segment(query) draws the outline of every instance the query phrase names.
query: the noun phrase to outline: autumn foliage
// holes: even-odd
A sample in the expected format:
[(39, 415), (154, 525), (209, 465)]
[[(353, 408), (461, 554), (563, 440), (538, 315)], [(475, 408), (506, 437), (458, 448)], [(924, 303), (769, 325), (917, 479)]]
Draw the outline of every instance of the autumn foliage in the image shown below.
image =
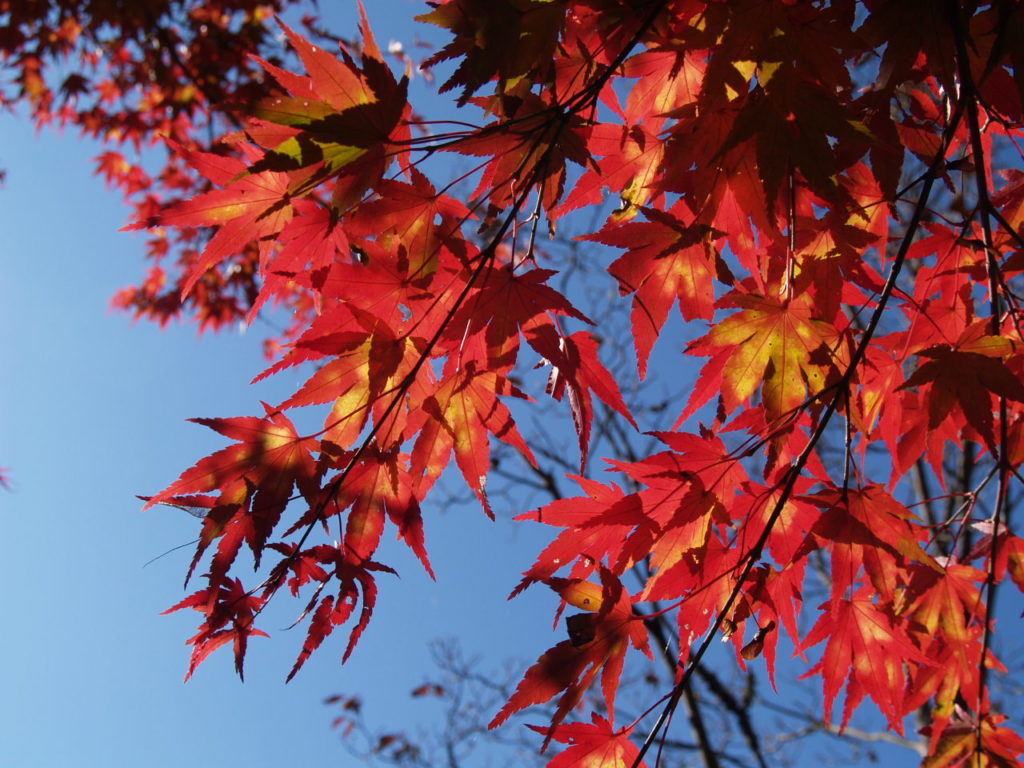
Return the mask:
[[(552, 606), (573, 606), (568, 637), (540, 655), (491, 726), (530, 705), (555, 700), (554, 719), (540, 731), (554, 767), (638, 765), (658, 738), (664, 716), (650, 732), (616, 718), (616, 696), (625, 660), (650, 655), (649, 622), (670, 621), (680, 637), (675, 680), (651, 709), (671, 715), (712, 641), (727, 639), (739, 665), (764, 664), (773, 680), (781, 633), (823, 685), (826, 719), (844, 725), (866, 697), (899, 734), (911, 712), (928, 713), (928, 766), (1015, 764), (1024, 742), (993, 707), (990, 686), (1004, 666), (993, 652), (992, 604), (997, 587), (1008, 580), (1024, 589), (1024, 548), (1009, 501), (1024, 478), (1024, 338), (1021, 334), (1024, 101), (1024, 9), (1015, 2), (603, 0), (451, 0), (427, 5), (419, 19), (448, 31), (451, 41), (425, 63), (449, 74), (441, 87), (461, 108), (459, 124), (429, 124), (407, 100), (410, 71), (386, 61), (365, 19), (356, 42), (326, 48), (278, 21), (299, 64), (291, 69), (262, 52), (269, 9), (242, 4), (247, 45), (218, 51), (246, 80), (233, 94), (204, 94), (196, 72), (191, 98), (229, 110), (234, 123), (213, 148), (201, 149), (184, 93), (163, 93), (162, 123), (138, 135), (163, 137), (174, 153), (162, 177), (137, 181), (116, 157), (104, 157), (104, 171), (141, 200), (133, 227), (151, 231), (152, 274), (118, 302), (163, 322), (186, 307), (212, 327), (279, 306), (292, 317), (263, 377), (300, 365), (309, 376), (293, 395), (253, 416), (195, 420), (230, 441), (147, 502), (183, 504), (206, 511), (193, 565), (203, 586), (176, 606), (200, 612), (189, 674), (216, 648), (231, 644), (239, 673), (264, 605), (285, 593), (300, 601), (309, 629), (289, 678), (337, 629), (348, 658), (373, 614), (379, 578), (393, 569), (375, 558), (383, 535), (398, 535), (432, 575), (425, 539), (432, 488), (451, 465), (490, 516), (487, 482), (495, 440), (538, 462), (512, 414), (550, 395), (571, 415), (585, 467), (597, 407), (659, 441), (660, 449), (644, 457), (604, 456), (617, 481), (578, 476), (579, 495), (518, 513), (518, 520), (552, 527), (552, 542), (527, 567), (515, 592), (541, 585), (553, 590)], [(700, 372), (665, 423), (635, 419), (620, 389), (629, 373), (601, 363), (602, 312), (556, 289), (541, 243), (561, 225), (579, 234), (629, 303), (638, 377), (688, 364)], [(74, 98), (75, 82), (48, 96), (24, 62), (23, 84), (38, 118), (92, 122), (61, 105)], [(970, 455), (972, 486), (948, 494), (948, 467)], [(541, 362), (548, 370), (547, 390), (529, 390), (515, 373)], [(320, 408), (323, 428), (301, 434), (288, 414)], [(804, 605), (812, 569), (823, 569), (828, 599)], [(256, 560), (256, 580), (240, 581), (242, 549)], [(446, 176), (436, 158), (448, 154), (470, 173)], [(597, 212), (598, 227), (580, 232), (579, 208)], [(589, 687), (599, 686), (604, 710), (587, 713)], [(643, 586), (628, 587), (624, 574), (642, 564)], [(53, 33), (70, 47), (77, 32), (63, 26)], [(100, 96), (95, 131), (108, 119)]]

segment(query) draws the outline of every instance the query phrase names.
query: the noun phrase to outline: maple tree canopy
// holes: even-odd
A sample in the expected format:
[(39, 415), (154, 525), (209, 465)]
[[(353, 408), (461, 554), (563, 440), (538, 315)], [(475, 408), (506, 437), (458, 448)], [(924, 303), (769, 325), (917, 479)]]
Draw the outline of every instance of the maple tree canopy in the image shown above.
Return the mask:
[[(1024, 746), (989, 693), (1003, 666), (993, 651), (992, 605), (999, 584), (1024, 587), (1024, 547), (1012, 503), (1024, 481), (1024, 337), (1021, 332), (1024, 204), (1024, 6), (1015, 2), (712, 0), (445, 0), (428, 4), (418, 19), (446, 31), (450, 41), (424, 64), (449, 73), (440, 90), (458, 103), (460, 123), (430, 124), (409, 102), (409, 75), (385, 60), (364, 16), (357, 40), (326, 46), (272, 18), (285, 4), (219, 0), (187, 9), (166, 1), (115, 11), (100, 2), (56, 17), (47, 3), (2, 2), (1, 52), (21, 75), (5, 101), (27, 100), (37, 122), (73, 123), (111, 144), (166, 142), (169, 163), (154, 177), (112, 147), (98, 164), (135, 207), (133, 228), (148, 230), (151, 270), (142, 284), (118, 294), (116, 304), (162, 323), (188, 310), (202, 327), (222, 327), (276, 305), (290, 317), (260, 378), (300, 365), (309, 376), (293, 395), (250, 416), (196, 419), (228, 441), (146, 502), (180, 504), (205, 515), (192, 566), (203, 586), (176, 606), (200, 613), (188, 675), (219, 646), (231, 645), (239, 674), (265, 604), (284, 593), (300, 599), (309, 629), (290, 676), (338, 629), (348, 658), (372, 616), (381, 576), (394, 572), (376, 553), (390, 528), (432, 574), (426, 540), (432, 488), (451, 465), (490, 516), (487, 481), (496, 440), (540, 463), (514, 416), (550, 395), (571, 415), (585, 468), (599, 406), (625, 429), (652, 433), (661, 448), (647, 456), (604, 456), (619, 482), (578, 476), (579, 495), (518, 513), (519, 521), (553, 527), (553, 540), (527, 567), (515, 592), (541, 585), (551, 590), (553, 609), (573, 605), (568, 638), (538, 656), (491, 726), (534, 704), (555, 701), (551, 722), (538, 729), (554, 768), (635, 766), (645, 761), (713, 639), (731, 642), (738, 666), (764, 663), (773, 680), (781, 633), (823, 683), (825, 720), (845, 726), (867, 696), (898, 734), (913, 711), (927, 713), (927, 766), (1014, 765)], [(602, 363), (602, 312), (561, 292), (540, 242), (583, 208), (597, 224), (576, 239), (600, 258), (630, 311), (638, 377), (690, 359), (700, 375), (665, 423), (633, 414), (621, 389), (627, 374)], [(626, 658), (654, 657), (648, 635), (656, 620), (676, 626), (675, 679), (651, 704), (655, 726), (616, 719), (616, 695)], [(946, 493), (950, 456), (970, 456), (971, 485)], [(549, 369), (547, 392), (528, 389), (514, 373), (539, 361)], [(303, 434), (288, 414), (303, 406), (320, 409), (323, 427)], [(56, 87), (48, 61), (75, 53), (84, 63)], [(805, 584), (822, 568), (828, 598), (805, 606)], [(468, 176), (437, 172), (441, 153), (460, 155)], [(258, 575), (243, 582), (238, 555), (249, 549)], [(642, 583), (632, 592), (623, 576), (638, 565)], [(296, 57), (287, 68), (277, 29)], [(601, 711), (583, 695), (599, 684)]]

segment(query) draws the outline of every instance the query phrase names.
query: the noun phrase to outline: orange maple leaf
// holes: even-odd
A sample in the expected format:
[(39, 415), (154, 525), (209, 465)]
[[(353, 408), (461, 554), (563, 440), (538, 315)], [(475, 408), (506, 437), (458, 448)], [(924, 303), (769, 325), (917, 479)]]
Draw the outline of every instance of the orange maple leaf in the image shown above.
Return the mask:
[[(591, 713), (592, 723), (570, 723), (551, 728), (528, 726), (534, 730), (547, 735), (550, 739), (572, 745), (549, 762), (548, 768), (633, 768), (640, 751), (629, 738), (630, 728), (614, 730), (613, 723), (596, 713)], [(640, 766), (647, 765), (641, 761)]]
[(687, 353), (713, 357), (706, 365), (679, 421), (684, 421), (717, 392), (721, 392), (723, 408), (727, 414), (749, 399), (759, 388), (768, 421), (773, 422), (824, 390), (840, 338), (833, 325), (815, 319), (806, 296), (788, 300), (759, 295), (731, 292), (719, 302), (719, 306), (735, 306), (741, 309), (714, 326), (708, 334), (690, 344)]
[(585, 602), (579, 597), (596, 596), (596, 589), (587, 590), (577, 583), (561, 579), (553, 580), (553, 588), (578, 605), (592, 605), (597, 611), (569, 617), (571, 639), (562, 641), (544, 653), (527, 672), (513, 694), (487, 727), (494, 729), (515, 713), (529, 706), (545, 702), (564, 691), (552, 719), (545, 746), (555, 734), (556, 727), (575, 706), (602, 670), (602, 691), (610, 717), (614, 717), (615, 696), (627, 649), (631, 645), (652, 658), (642, 617), (633, 613), (630, 596), (613, 573), (603, 566), (599, 566), (601, 582), (600, 598)]

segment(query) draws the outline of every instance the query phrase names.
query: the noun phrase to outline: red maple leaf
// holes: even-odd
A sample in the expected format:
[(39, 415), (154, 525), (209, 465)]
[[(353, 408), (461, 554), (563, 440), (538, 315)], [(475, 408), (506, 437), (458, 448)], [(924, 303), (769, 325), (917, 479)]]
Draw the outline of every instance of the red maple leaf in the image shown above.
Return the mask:
[(198, 633), (187, 641), (193, 648), (186, 680), (190, 678), (196, 669), (213, 651), (229, 642), (233, 643), (236, 670), (240, 678), (243, 677), (243, 666), (249, 636), (270, 636), (253, 626), (254, 617), (263, 607), (264, 599), (246, 591), (238, 579), (231, 579), (217, 587), (209, 587), (194, 593), (166, 611), (164, 615), (184, 608), (193, 608), (207, 615)]
[(1015, 343), (1008, 338), (979, 334), (980, 324), (976, 324), (963, 333), (955, 346), (942, 345), (923, 350), (917, 354), (929, 358), (898, 389), (927, 385), (928, 419), (929, 429), (936, 429), (947, 417), (956, 405), (968, 423), (977, 430), (990, 448), (995, 446), (993, 397), (999, 396), (1024, 403), (1024, 384), (1006, 365), (1003, 359), (1015, 349)]
[(263, 418), (197, 419), (192, 420), (240, 442), (202, 459), (164, 490), (150, 498), (144, 509), (186, 494), (219, 493), (217, 504), (205, 518), (193, 566), (211, 542), (219, 537), (221, 541), (210, 575), (211, 590), (218, 587), (243, 542), (248, 543), (258, 565), (268, 538), (274, 530), (296, 487), (311, 506), (319, 497), (319, 474), (311, 452), (318, 448), (318, 440), (298, 436), (291, 421), (279, 411), (264, 404), (267, 416)]
[(552, 325), (551, 316), (573, 317), (592, 326), (593, 322), (580, 312), (560, 293), (546, 284), (555, 271), (536, 269), (518, 273), (511, 263), (485, 271), (479, 291), (460, 309), (451, 322), (452, 333), (460, 336), (483, 331), (486, 343), (488, 364), (501, 372), (510, 370), (518, 355), (520, 331), (530, 336)]
[[(489, 724), (488, 728), (495, 728), (516, 712), (532, 705), (545, 702), (562, 692), (548, 732), (548, 740), (554, 737), (554, 729), (577, 704), (585, 692), (601, 673), (602, 691), (610, 719), (614, 717), (615, 696), (627, 649), (630, 645), (650, 656), (646, 629), (642, 617), (634, 614), (630, 597), (617, 578), (606, 568), (599, 566), (601, 582), (601, 599), (594, 600), (596, 612), (583, 614), (570, 627), (570, 639), (562, 641), (544, 653), (526, 673), (511, 697)], [(582, 594), (578, 584), (557, 580), (552, 583), (557, 592), (569, 591), (567, 596), (575, 598)], [(594, 591), (585, 589), (583, 593), (589, 594)], [(569, 617), (570, 623), (577, 617)]]
[[(196, 170), (221, 187), (165, 209), (156, 220), (140, 222), (128, 228), (151, 226), (203, 227), (218, 226), (217, 231), (192, 267), (182, 287), (182, 297), (186, 297), (204, 273), (229, 257), (241, 253), (247, 243), (263, 240), (280, 232), (292, 218), (293, 210), (288, 198), (289, 179), (286, 174), (267, 170), (249, 174), (249, 166), (240, 159), (193, 151), (172, 144)], [(264, 241), (261, 247), (268, 249), (270, 244)]]
[(593, 417), (592, 392), (608, 406), (627, 419), (636, 430), (637, 425), (623, 399), (618, 385), (598, 357), (598, 341), (591, 333), (578, 332), (569, 336), (560, 335), (551, 324), (535, 326), (528, 335), (529, 344), (544, 356), (545, 362), (551, 366), (547, 390), (556, 400), (561, 400), (567, 391), (571, 413), (579, 441), (581, 457), (581, 472), (587, 461)]
[(711, 230), (704, 226), (683, 223), (682, 214), (692, 219), (684, 203), (679, 202), (666, 212), (646, 207), (640, 208), (649, 221), (618, 224), (609, 223), (600, 231), (582, 238), (629, 250), (609, 267), (609, 272), (618, 280), (621, 295), (633, 294), (632, 324), (640, 377), (645, 378), (648, 359), (673, 304), (677, 302), (684, 320), (702, 319), (711, 320), (714, 312), (714, 296), (713, 279), (719, 261), (710, 243)]
[(610, 563), (622, 560), (627, 536), (633, 529), (643, 514), (637, 494), (626, 495), (618, 485), (608, 486), (583, 477), (574, 477), (588, 496), (558, 499), (542, 508), (517, 516), (516, 520), (529, 520), (566, 528), (539, 555), (511, 596), (515, 596), (532, 583), (545, 580), (564, 567), (572, 564), (572, 577), (585, 577), (592, 573), (598, 561), (606, 557)]
[(901, 623), (882, 607), (875, 604), (870, 589), (862, 588), (850, 599), (833, 600), (819, 607), (824, 611), (798, 650), (803, 651), (823, 641), (827, 641), (824, 657), (806, 675), (820, 673), (824, 679), (825, 720), (830, 722), (833, 704), (845, 679), (847, 683), (843, 717), (841, 727), (845, 727), (855, 709), (865, 695), (869, 695), (877, 704), (893, 730), (903, 733), (902, 719), (906, 712), (906, 688), (905, 667), (932, 663), (910, 639)]
[(460, 226), (470, 215), (469, 209), (461, 202), (445, 194), (438, 193), (423, 174), (415, 168), (409, 170), (411, 183), (385, 179), (375, 187), (379, 197), (360, 206), (346, 222), (346, 230), (356, 236), (376, 236), (377, 240), (394, 238), (398, 240), (402, 253), (402, 262), (407, 265), (408, 279), (415, 280), (428, 276), (436, 270), (439, 252), (444, 245), (456, 245), (461, 239)]
[(312, 654), (333, 631), (335, 627), (347, 622), (361, 601), (362, 606), (356, 623), (351, 632), (342, 660), (343, 662), (349, 658), (371, 618), (376, 603), (377, 589), (373, 573), (379, 571), (394, 573), (392, 569), (372, 561), (365, 561), (359, 564), (352, 563), (347, 555), (334, 548), (323, 548), (330, 551), (327, 562), (334, 566), (330, 578), (337, 582), (337, 596), (327, 595), (313, 608), (321, 591), (316, 592), (307, 607), (307, 613), (312, 610), (313, 614), (303, 647), (288, 676), (288, 681), (294, 677)]
[(1020, 765), (1019, 755), (1024, 752), (1024, 739), (1014, 730), (1001, 724), (1008, 719), (1006, 715), (991, 714), (984, 717), (979, 724), (964, 718), (954, 726), (946, 727), (941, 738), (922, 763), (927, 768), (958, 768), (966, 764), (1004, 768), (1012, 768)]
[[(564, 723), (553, 728), (534, 726), (528, 726), (549, 739), (571, 745), (548, 763), (548, 768), (620, 768), (637, 766), (639, 750), (629, 737), (630, 728), (615, 730), (611, 721), (596, 713), (591, 713), (592, 723)], [(641, 761), (638, 766), (646, 766)]]
[(449, 377), (421, 406), (429, 417), (417, 440), (412, 453), (413, 475), (420, 476), (436, 472), (447, 463), (447, 457), (453, 449), (457, 463), (467, 483), (480, 500), (489, 517), (494, 517), (485, 490), (490, 463), (489, 433), (516, 448), (534, 465), (536, 460), (518, 430), (507, 406), (498, 400), (498, 395), (516, 395), (520, 394), (507, 380), (490, 372), (479, 372), (472, 360), (458, 375)]
[(911, 562), (921, 563), (939, 572), (941, 568), (922, 548), (919, 540), (924, 535), (920, 527), (913, 525), (915, 515), (879, 486), (868, 486), (860, 489), (832, 488), (802, 497), (801, 502), (812, 504), (824, 510), (794, 558), (799, 559), (814, 549), (831, 547), (832, 594), (843, 595), (854, 586), (863, 567), (879, 596), (888, 601), (895, 600), (902, 585), (900, 576)]
[(665, 145), (657, 134), (661, 120), (648, 120), (646, 124), (622, 125), (600, 123), (591, 128), (586, 147), (592, 155), (603, 158), (585, 172), (556, 212), (559, 217), (582, 206), (603, 202), (602, 188), (615, 189), (621, 199), (621, 207), (614, 215), (615, 220), (626, 221), (635, 217), (638, 211), (652, 199), (660, 196), (653, 183), (664, 157)]

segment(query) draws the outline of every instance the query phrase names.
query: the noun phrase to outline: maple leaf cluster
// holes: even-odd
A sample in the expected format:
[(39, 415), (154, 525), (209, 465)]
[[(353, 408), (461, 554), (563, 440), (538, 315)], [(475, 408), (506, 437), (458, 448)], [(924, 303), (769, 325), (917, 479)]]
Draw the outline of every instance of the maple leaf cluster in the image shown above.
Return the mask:
[[(606, 457), (621, 483), (577, 477), (582, 492), (517, 516), (558, 529), (515, 590), (543, 583), (581, 613), (569, 617), (569, 637), (541, 655), (493, 722), (558, 697), (544, 741), (570, 745), (549, 765), (639, 765), (715, 636), (731, 642), (740, 667), (762, 657), (773, 681), (782, 632), (800, 656), (822, 646), (806, 672), (822, 677), (827, 722), (843, 690), (841, 727), (868, 696), (898, 734), (910, 712), (929, 713), (927, 765), (1013, 765), (1024, 744), (992, 706), (992, 595), (1005, 578), (1024, 586), (1024, 546), (1010, 514), (1024, 456), (1024, 352), (1019, 305), (1024, 187), (1019, 148), (1024, 122), (1024, 11), (1016, 3), (637, 0), (446, 0), (419, 17), (452, 35), (426, 65), (456, 64), (440, 91), (459, 90), (458, 103), (483, 121), (429, 134), (408, 101), (408, 77), (392, 72), (363, 18), (360, 44), (326, 49), (281, 25), (305, 75), (265, 57), (244, 60), (263, 73), (262, 89), (218, 152), (199, 151), (186, 130), (164, 134), (202, 183), (162, 180), (194, 194), (139, 210), (135, 226), (190, 234), (173, 281), (178, 297), (217, 317), (253, 316), (264, 307), (283, 304), (295, 313), (285, 344), (262, 378), (299, 365), (313, 372), (291, 397), (253, 417), (196, 420), (235, 442), (194, 465), (150, 501), (206, 508), (193, 570), (205, 561), (204, 587), (177, 605), (203, 614), (189, 670), (231, 640), (239, 673), (262, 607), (283, 589), (302, 600), (309, 630), (291, 676), (338, 626), (349, 625), (346, 659), (369, 622), (377, 597), (378, 547), (390, 525), (431, 574), (422, 514), (429, 493), (452, 462), (487, 514), (492, 442), (497, 439), (537, 463), (507, 403), (549, 395), (568, 404), (586, 466), (597, 399), (628, 426), (651, 431), (661, 449), (643, 458)], [(601, 316), (560, 292), (536, 242), (539, 228), (579, 221), (578, 209), (597, 211), (603, 222), (577, 239), (616, 250), (607, 272), (629, 305), (638, 376), (654, 374), (673, 305), (691, 334), (683, 352), (701, 371), (671, 425), (638, 423), (600, 357)], [(674, 622), (680, 641), (663, 717), (638, 748), (632, 723), (615, 723), (615, 692), (630, 649), (649, 655), (648, 626), (652, 620)], [(907, 489), (944, 481), (950, 451), (977, 457), (975, 482), (941, 514), (930, 491), (912, 508)], [(429, 179), (422, 159), (444, 153), (470, 158), (472, 193)], [(165, 276), (121, 302), (160, 318)], [(548, 393), (523, 391), (515, 372), (540, 360), (549, 367)], [(566, 722), (599, 678), (604, 708), (589, 721)], [(245, 303), (218, 310), (224, 275), (245, 275)], [(314, 405), (323, 411), (322, 428), (301, 435), (286, 412)], [(803, 606), (810, 569), (823, 569), (829, 597), (819, 605)], [(39, 116), (54, 107), (24, 63), (23, 86)], [(235, 573), (245, 547), (265, 575), (246, 589)], [(131, 174), (111, 155), (102, 168), (123, 186)], [(631, 594), (622, 576), (641, 565), (642, 585)]]
[[(267, 22), (291, 4), (291, 0), (220, 0), (210, 3), (117, 3), (80, 0), (0, 1), (0, 61), (11, 76), (0, 85), (0, 104), (8, 108), (23, 105), (37, 126), (72, 126), (106, 146), (95, 159), (96, 170), (112, 188), (118, 189), (139, 217), (151, 216), (168, 202), (191, 197), (209, 188), (206, 179), (191, 173), (180, 154), (163, 153), (159, 166), (143, 158), (144, 152), (168, 139), (193, 149), (207, 143), (207, 137), (239, 123), (230, 106), (251, 102), (266, 93), (262, 68), (250, 58), (257, 51), (278, 61), (283, 52)], [(253, 294), (254, 257), (237, 259), (232, 272), (207, 272), (191, 298), (183, 301), (177, 277), (181, 266), (202, 250), (204, 232), (179, 229), (172, 239), (164, 229), (149, 232), (146, 254), (151, 263), (142, 284), (121, 290), (114, 298), (114, 305), (163, 324), (190, 308), (201, 328), (215, 329), (243, 318)]]

